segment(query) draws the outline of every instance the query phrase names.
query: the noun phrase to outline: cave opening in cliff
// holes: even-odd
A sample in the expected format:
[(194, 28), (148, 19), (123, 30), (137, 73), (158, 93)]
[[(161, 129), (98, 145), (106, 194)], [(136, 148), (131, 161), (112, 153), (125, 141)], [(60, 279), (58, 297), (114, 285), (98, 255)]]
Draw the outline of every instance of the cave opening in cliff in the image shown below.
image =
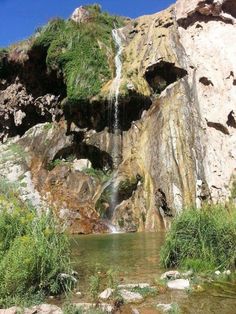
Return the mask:
[[(145, 97), (138, 94), (134, 93), (131, 92), (128, 96), (123, 99), (120, 100), (119, 109), (119, 126), (121, 131), (128, 131), (131, 127), (134, 121), (137, 121), (141, 119), (143, 112), (149, 109), (152, 103), (150, 97)], [(113, 121), (109, 116), (107, 116), (107, 119), (109, 123), (109, 130), (110, 132), (114, 132), (113, 127), (112, 129)], [(113, 114), (110, 116), (113, 117)], [(113, 107), (112, 110), (114, 110)]]
[[(105, 174), (113, 169), (113, 164), (112, 157), (106, 152), (101, 150), (95, 146), (91, 145), (88, 145), (84, 143), (76, 143), (76, 142), (72, 145), (64, 148), (58, 151), (54, 157), (50, 164), (48, 168), (50, 170), (52, 170), (57, 163), (56, 161), (59, 161), (72, 162), (76, 160), (87, 159), (91, 164), (92, 168), (98, 170), (102, 170)], [(51, 164), (52, 166), (51, 168), (50, 166)]]
[[(71, 124), (74, 123), (77, 127), (82, 129), (84, 128), (100, 132), (107, 128), (108, 128), (109, 132), (114, 133), (114, 113), (115, 107), (107, 101), (96, 101), (91, 103), (87, 102), (67, 102), (63, 108), (66, 120), (68, 121), (68, 135), (71, 129)], [(149, 109), (152, 103), (150, 97), (146, 97), (142, 95), (137, 94), (134, 92), (130, 92), (129, 95), (120, 98), (119, 103), (119, 108), (118, 113), (119, 117), (119, 127), (120, 131), (128, 131), (132, 125), (132, 122), (141, 119), (143, 112)]]
[[(37, 107), (33, 105), (29, 105), (24, 109), (23, 114), (24, 115), (21, 123), (17, 125), (16, 124), (14, 120), (14, 117), (12, 116), (10, 121), (11, 125), (11, 127), (8, 133), (8, 136), (12, 137), (17, 136), (17, 135), (22, 136), (30, 129), (34, 126), (42, 123), (46, 123), (47, 122), (52, 123), (52, 114), (46, 110), (45, 110), (43, 115)], [(55, 120), (55, 121), (59, 121), (60, 117), (58, 116)]]
[(62, 98), (66, 97), (66, 85), (64, 81), (62, 73), (60, 73), (56, 70), (48, 70), (46, 62), (47, 56), (47, 47), (32, 47), (27, 54), (27, 60), (23, 61), (20, 60), (19, 56), (12, 57), (12, 59), (7, 61), (8, 69), (5, 78), (8, 82), (10, 84), (14, 82), (17, 77), (25, 87), (28, 93), (32, 95), (35, 98), (42, 96), (46, 94), (53, 94), (61, 97)]
[(158, 95), (164, 90), (171, 84), (179, 80), (188, 74), (187, 71), (181, 68), (175, 66), (175, 65), (176, 64), (168, 62), (162, 61), (148, 67), (145, 74), (145, 77), (148, 83), (152, 89), (154, 93)]

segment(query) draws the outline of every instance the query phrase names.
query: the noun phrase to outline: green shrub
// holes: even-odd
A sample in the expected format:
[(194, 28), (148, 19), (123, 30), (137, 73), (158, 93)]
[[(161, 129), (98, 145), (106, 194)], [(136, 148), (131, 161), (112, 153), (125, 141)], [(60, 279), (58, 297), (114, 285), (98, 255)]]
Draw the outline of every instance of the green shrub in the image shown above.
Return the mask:
[(111, 173), (110, 171), (106, 172), (100, 169), (90, 168), (86, 168), (88, 169), (84, 169), (83, 172), (88, 175), (96, 178), (103, 183), (106, 183), (111, 177)]
[(132, 292), (136, 292), (140, 294), (145, 298), (148, 297), (152, 297), (157, 295), (158, 293), (157, 289), (156, 288), (148, 287), (141, 288), (139, 287), (135, 287), (131, 289)]
[(69, 288), (62, 280), (60, 274), (63, 273), (70, 273), (69, 244), (65, 235), (61, 234), (58, 223), (51, 212), (39, 214), (30, 206), (19, 200), (17, 192), (12, 187), (12, 193), (1, 194), (8, 189), (2, 183), (0, 186), (0, 305), (8, 304), (18, 299), (24, 299), (26, 295), (40, 295), (57, 294)]
[(98, 295), (107, 288), (115, 289), (113, 293), (115, 297), (117, 295), (118, 287), (118, 271), (113, 269), (113, 268), (106, 270), (104, 270), (101, 266), (97, 265), (94, 272), (92, 273), (94, 274), (89, 277), (89, 293), (95, 303), (98, 299)]
[(89, 281), (89, 291), (90, 295), (95, 302), (98, 298), (99, 292), (101, 292), (101, 285), (102, 277), (100, 273), (98, 272), (94, 273), (96, 274), (90, 276)]
[(236, 220), (235, 207), (228, 210), (225, 207), (217, 205), (219, 206), (210, 206), (200, 209), (202, 210), (192, 209), (186, 210), (176, 218), (172, 225), (171, 230), (168, 232), (165, 243), (161, 251), (161, 262), (164, 267), (174, 267), (185, 266), (188, 268), (193, 268), (197, 271), (206, 269), (208, 270), (216, 268), (221, 269), (232, 268), (236, 266), (236, 253), (235, 249), (236, 245)]

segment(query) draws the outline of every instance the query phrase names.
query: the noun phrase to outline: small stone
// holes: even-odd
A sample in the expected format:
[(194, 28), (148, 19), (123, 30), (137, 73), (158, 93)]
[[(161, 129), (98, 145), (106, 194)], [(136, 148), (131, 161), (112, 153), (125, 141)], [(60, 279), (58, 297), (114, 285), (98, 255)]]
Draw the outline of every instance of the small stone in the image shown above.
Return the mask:
[(112, 294), (114, 290), (115, 289), (108, 288), (102, 292), (99, 296), (100, 299), (104, 299), (105, 300), (109, 299)]
[(75, 294), (78, 296), (82, 296), (82, 293), (79, 291), (78, 290)]
[(142, 301), (143, 299), (142, 295), (140, 293), (128, 291), (129, 290), (122, 289), (121, 291), (120, 289), (120, 294), (122, 298), (123, 298), (125, 302), (132, 303), (134, 303)]
[(204, 290), (204, 289), (201, 285), (197, 285), (195, 289), (196, 292), (203, 292)]
[(158, 304), (157, 307), (158, 308), (162, 311), (165, 312), (170, 312), (172, 309), (172, 304)]
[(130, 83), (127, 83), (127, 89), (133, 91), (135, 90), (135, 87), (133, 83), (132, 82), (128, 82)]
[(168, 288), (173, 289), (182, 290), (186, 289), (190, 287), (190, 283), (188, 279), (178, 279), (170, 281), (167, 284)]
[(180, 277), (180, 273), (177, 271), (169, 271), (164, 273), (163, 273), (160, 278), (161, 280), (166, 279), (176, 279)]

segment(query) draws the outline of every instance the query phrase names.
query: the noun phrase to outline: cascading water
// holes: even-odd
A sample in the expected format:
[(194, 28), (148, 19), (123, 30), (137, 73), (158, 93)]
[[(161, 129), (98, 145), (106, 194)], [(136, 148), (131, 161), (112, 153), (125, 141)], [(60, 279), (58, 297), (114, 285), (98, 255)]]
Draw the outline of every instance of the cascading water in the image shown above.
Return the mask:
[[(114, 112), (113, 123), (113, 130), (114, 134), (113, 139), (113, 147), (112, 151), (113, 165), (114, 169), (117, 169), (121, 161), (121, 133), (119, 119), (119, 95), (121, 79), (122, 71), (122, 63), (121, 56), (123, 51), (122, 40), (119, 34), (123, 35), (122, 34), (121, 30), (115, 29), (112, 32), (112, 36), (116, 44), (117, 52), (115, 57), (116, 75), (111, 88), (110, 93), (110, 103), (112, 108), (112, 112)], [(112, 218), (115, 206), (116, 206), (117, 202), (118, 187), (114, 183), (112, 186), (112, 196), (111, 194), (112, 201), (110, 213), (110, 218)], [(117, 232), (116, 226), (110, 225), (110, 229), (113, 234)]]
[(116, 75), (115, 79), (114, 79), (110, 93), (110, 98), (112, 106), (114, 106), (114, 124), (113, 122), (114, 139), (113, 150), (112, 155), (115, 169), (117, 168), (120, 162), (121, 157), (120, 144), (120, 140), (121, 134), (119, 126), (119, 94), (121, 78), (122, 70), (122, 64), (121, 57), (123, 49), (121, 37), (120, 38), (119, 31), (121, 34), (121, 30), (114, 29), (112, 32), (112, 35), (115, 42), (117, 48), (117, 52), (115, 57)]

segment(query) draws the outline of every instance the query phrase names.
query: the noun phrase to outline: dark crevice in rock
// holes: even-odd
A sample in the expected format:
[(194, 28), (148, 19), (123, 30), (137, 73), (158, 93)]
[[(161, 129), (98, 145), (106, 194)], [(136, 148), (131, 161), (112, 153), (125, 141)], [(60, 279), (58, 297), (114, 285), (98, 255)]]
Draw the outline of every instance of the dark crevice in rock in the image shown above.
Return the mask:
[(213, 128), (214, 128), (219, 131), (223, 133), (224, 134), (228, 135), (230, 134), (228, 128), (224, 126), (224, 125), (220, 123), (212, 122), (207, 121), (207, 126)]
[(233, 24), (233, 23), (232, 19), (219, 16), (205, 15), (202, 14), (198, 12), (194, 12), (194, 13), (186, 18), (179, 19), (177, 22), (179, 26), (185, 29), (186, 29), (191, 26), (198, 22), (199, 23), (204, 22), (202, 23), (207, 23), (213, 21), (219, 21), (223, 22), (227, 24)]
[(33, 47), (28, 53), (26, 60), (22, 61), (18, 60), (16, 54), (15, 59), (12, 56), (11, 59), (5, 61), (7, 71), (4, 73), (1, 72), (1, 77), (7, 80), (8, 84), (12, 84), (17, 77), (25, 87), (27, 91), (31, 95), (36, 98), (43, 95), (50, 93), (56, 95), (60, 95), (63, 99), (66, 95), (66, 86), (64, 82), (62, 74), (59, 76), (57, 71), (48, 71), (46, 63), (47, 52), (47, 48), (37, 47)]
[[(75, 141), (74, 144), (68, 147), (64, 148), (57, 152), (52, 161), (50, 164), (54, 164), (56, 160), (62, 160), (72, 162), (76, 159), (88, 159), (91, 163), (93, 168), (95, 169), (99, 169), (105, 171), (105, 172), (112, 169), (113, 167), (112, 157), (106, 152), (102, 151), (98, 148), (94, 146), (85, 144), (85, 143)], [(81, 140), (83, 136), (81, 135), (80, 134), (80, 139), (78, 134), (77, 140)]]
[(154, 93), (160, 94), (167, 86), (177, 81), (182, 78), (188, 74), (186, 70), (182, 69), (183, 68), (176, 67), (174, 63), (164, 62), (166, 61), (161, 61), (155, 64), (154, 64), (147, 68), (145, 75), (145, 77), (147, 81), (152, 89)]
[(199, 82), (206, 86), (210, 86), (208, 85), (214, 86), (214, 85), (211, 80), (210, 80), (206, 77), (201, 77), (199, 80)]
[(236, 18), (236, 4), (235, 0), (229, 0), (225, 1), (222, 7), (222, 9), (224, 12), (229, 14), (235, 18)]
[(227, 125), (231, 127), (236, 128), (236, 119), (234, 111), (232, 110), (229, 114), (228, 116)]
[(159, 188), (155, 194), (156, 201), (158, 205), (157, 207), (159, 208), (161, 215), (172, 217), (173, 216), (172, 213), (171, 209), (168, 205), (166, 196), (162, 189)]

